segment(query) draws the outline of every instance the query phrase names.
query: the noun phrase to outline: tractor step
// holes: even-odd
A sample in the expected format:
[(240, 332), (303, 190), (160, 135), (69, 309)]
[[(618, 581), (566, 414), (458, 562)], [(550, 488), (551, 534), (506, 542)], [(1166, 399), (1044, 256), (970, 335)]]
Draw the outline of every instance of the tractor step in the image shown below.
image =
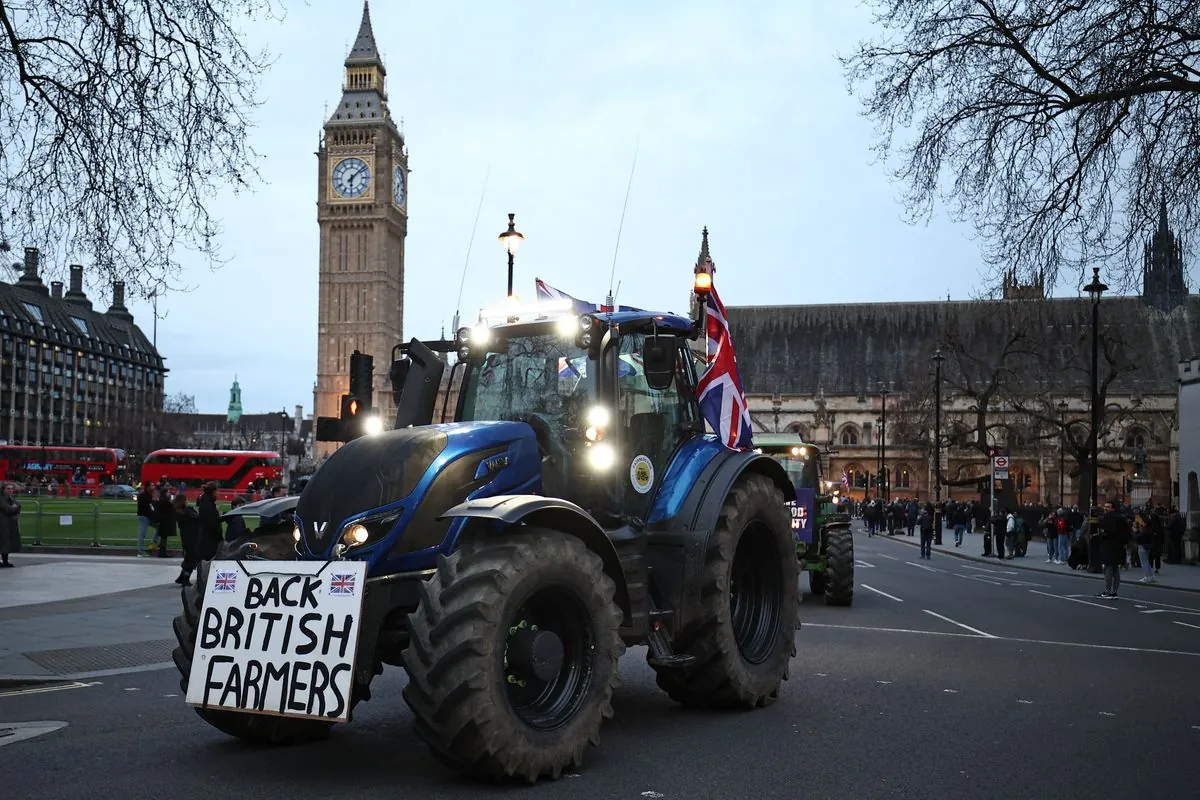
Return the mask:
[(664, 621), (670, 619), (674, 614), (674, 609), (660, 609), (656, 607), (649, 611), (649, 618), (651, 622), (658, 621)]
[(652, 667), (667, 668), (684, 668), (690, 666), (696, 662), (696, 657), (686, 654), (673, 654), (660, 657), (651, 656), (646, 660)]

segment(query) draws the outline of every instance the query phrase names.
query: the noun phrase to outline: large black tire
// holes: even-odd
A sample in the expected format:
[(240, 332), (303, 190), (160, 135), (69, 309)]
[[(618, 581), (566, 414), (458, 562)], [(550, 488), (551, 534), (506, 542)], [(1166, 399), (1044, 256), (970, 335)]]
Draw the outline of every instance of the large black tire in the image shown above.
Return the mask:
[(827, 582), (826, 573), (822, 571), (808, 571), (809, 581), (810, 593), (815, 596), (821, 597), (825, 595)]
[(826, 531), (826, 566), (824, 586), (825, 605), (834, 606), (851, 606), (854, 592), (854, 550), (852, 534), (850, 528), (835, 528)]
[(782, 680), (787, 679), (790, 660), (795, 654), (795, 631), (799, 608), (799, 568), (790, 517), (781, 491), (766, 477), (752, 474), (741, 477), (728, 494), (707, 544), (701, 590), (701, 611), (674, 638), (675, 653), (694, 656), (694, 663), (686, 667), (655, 667), (658, 686), (676, 701), (689, 706), (716, 708), (752, 708), (770, 706), (778, 697)]
[[(420, 606), (408, 617), (409, 645), (402, 656), (410, 679), (402, 694), (415, 715), (415, 730), (442, 763), (484, 780), (558, 778), (565, 771), (581, 768), (586, 746), (598, 744), (602, 720), (612, 716), (611, 697), (617, 682), (617, 663), (625, 648), (618, 634), (622, 614), (614, 602), (615, 584), (604, 572), (601, 559), (575, 537), (553, 531), (524, 526), (511, 535), (468, 537), (453, 555), (439, 559), (437, 571), (422, 587)], [(509, 663), (522, 627), (537, 632), (540, 619), (541, 636), (552, 631), (562, 646), (562, 662), (544, 682), (530, 676), (530, 687), (513, 685), (518, 669)]]
[[(298, 719), (201, 708), (196, 707), (195, 712), (206, 722), (224, 733), (254, 745), (291, 745), (319, 740), (327, 736), (333, 724), (316, 720)], [(181, 675), (180, 686), (186, 696), (197, 634), (204, 598), (210, 561), (202, 561), (193, 576), (194, 585), (182, 588), (183, 612), (174, 619), (173, 626), (178, 645), (173, 651), (172, 657)], [(215, 558), (219, 560), (229, 555), (229, 545), (222, 543)]]

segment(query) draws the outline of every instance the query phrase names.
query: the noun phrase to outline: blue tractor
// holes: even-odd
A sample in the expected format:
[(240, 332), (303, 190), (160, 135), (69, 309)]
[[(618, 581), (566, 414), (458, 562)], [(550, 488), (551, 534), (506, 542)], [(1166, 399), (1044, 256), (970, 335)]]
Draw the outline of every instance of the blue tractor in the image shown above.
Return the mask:
[[(366, 582), (350, 704), (369, 699), (371, 682), (387, 665), (402, 666), (409, 676), (403, 695), (414, 716), (416, 731), (440, 761), (484, 780), (556, 778), (579, 767), (611, 711), (619, 659), (627, 646), (644, 646), (659, 687), (681, 705), (713, 708), (760, 708), (776, 700), (795, 650), (799, 573), (788, 505), (796, 493), (781, 464), (765, 454), (730, 449), (706, 432), (694, 389), (705, 361), (693, 348), (703, 322), (676, 315), (633, 311), (581, 315), (537, 306), (504, 308), (500, 318), (461, 331), (441, 351), (457, 351), (449, 378), (461, 377), (452, 423), (432, 424), (446, 364), (430, 344), (414, 340), (397, 348), (392, 377), (398, 408), (395, 430), (357, 438), (334, 452), (311, 478), (296, 503), (289, 558), (333, 563), (366, 561)], [(321, 738), (333, 725), (323, 720), (197, 707), (200, 717), (226, 733), (253, 743), (297, 743)], [(175, 656), (187, 688), (207, 577), (205, 564), (183, 595)], [(278, 558), (279, 548), (250, 541), (217, 558)]]

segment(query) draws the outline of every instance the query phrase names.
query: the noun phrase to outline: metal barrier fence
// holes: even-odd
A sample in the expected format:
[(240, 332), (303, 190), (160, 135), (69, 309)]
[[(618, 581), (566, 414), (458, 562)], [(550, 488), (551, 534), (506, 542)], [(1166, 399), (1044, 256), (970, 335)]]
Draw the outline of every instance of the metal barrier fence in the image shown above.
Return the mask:
[[(21, 505), (19, 524), (23, 545), (33, 546), (88, 547), (137, 547), (138, 523), (135, 500), (123, 499), (77, 499), (23, 496), (16, 498)], [(151, 527), (147, 532), (147, 544), (154, 542), (155, 532)], [(223, 513), (229, 505), (221, 502), (219, 508)], [(178, 537), (175, 537), (174, 545), (178, 546)]]

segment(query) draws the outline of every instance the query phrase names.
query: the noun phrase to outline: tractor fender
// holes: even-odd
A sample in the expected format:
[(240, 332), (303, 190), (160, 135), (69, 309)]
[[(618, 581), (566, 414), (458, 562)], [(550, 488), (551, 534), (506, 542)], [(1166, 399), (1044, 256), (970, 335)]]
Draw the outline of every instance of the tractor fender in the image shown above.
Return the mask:
[(677, 611), (675, 625), (683, 626), (701, 606), (700, 592), (709, 537), (719, 518), (723, 504), (737, 480), (746, 474), (758, 474), (770, 478), (782, 492), (785, 503), (796, 500), (795, 489), (784, 468), (770, 456), (754, 452), (723, 449), (704, 469), (683, 504), (674, 529), (652, 537), (665, 544), (673, 541), (683, 547), (683, 574), (675, 573), (682, 582), (676, 586), (666, 570), (660, 570), (660, 589)]
[(590, 550), (601, 558), (604, 571), (615, 583), (615, 600), (628, 621), (632, 616), (631, 602), (621, 562), (616, 549), (602, 527), (586, 510), (571, 502), (558, 498), (535, 495), (497, 495), (467, 501), (449, 509), (438, 519), (455, 518), (469, 518), (489, 520), (506, 529), (522, 524), (555, 530), (578, 538)]

